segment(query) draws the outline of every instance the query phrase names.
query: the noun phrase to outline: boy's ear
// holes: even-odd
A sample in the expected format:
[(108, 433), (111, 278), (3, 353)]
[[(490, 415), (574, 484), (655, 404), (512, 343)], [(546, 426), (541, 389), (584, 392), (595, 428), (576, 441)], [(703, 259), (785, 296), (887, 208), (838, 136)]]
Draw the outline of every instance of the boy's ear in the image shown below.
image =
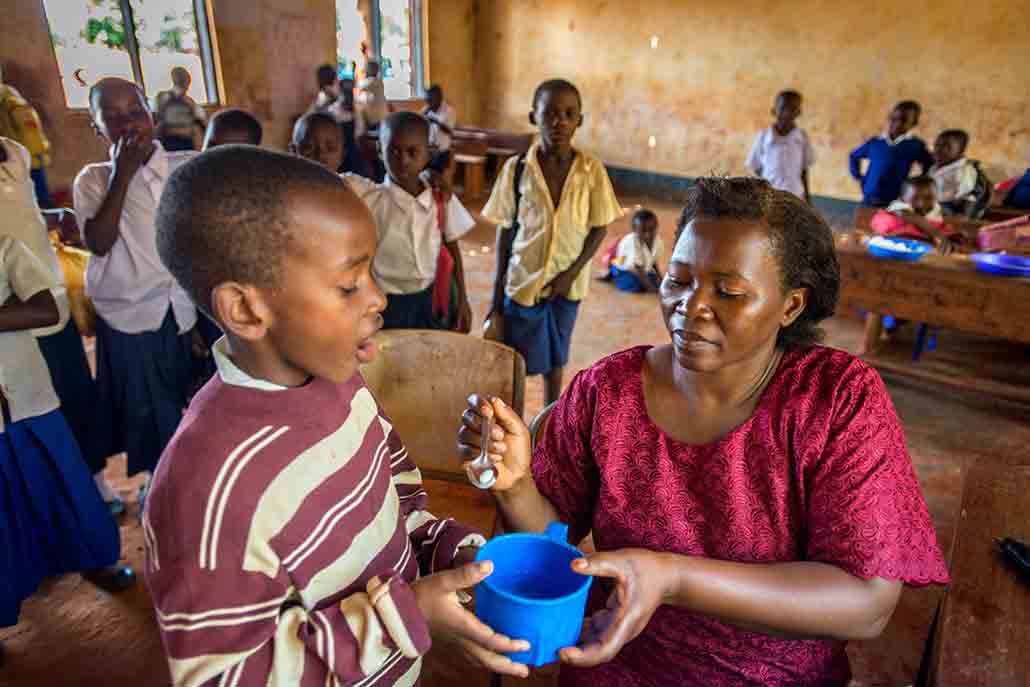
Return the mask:
[(534, 126), (537, 126), (537, 120), (536, 122), (535, 112), (531, 110), (529, 114), (529, 119), (530, 123)]
[(252, 286), (233, 282), (223, 282), (212, 289), (211, 302), (213, 313), (220, 326), (227, 332), (247, 341), (255, 341), (265, 337), (272, 322), (272, 315), (259, 290)]
[(577, 129), (578, 128), (582, 127), (584, 120), (585, 119), (583, 114), (581, 113), (578, 119), (577, 125)]

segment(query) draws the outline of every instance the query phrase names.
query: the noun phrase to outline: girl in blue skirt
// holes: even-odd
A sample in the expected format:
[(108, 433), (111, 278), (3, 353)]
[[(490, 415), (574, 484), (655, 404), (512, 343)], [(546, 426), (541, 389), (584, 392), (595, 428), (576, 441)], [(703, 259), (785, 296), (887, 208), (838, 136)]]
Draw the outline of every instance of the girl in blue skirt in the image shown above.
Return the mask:
[(30, 330), (59, 322), (59, 311), (53, 292), (59, 286), (53, 274), (21, 242), (9, 236), (0, 236), (0, 628), (17, 624), (21, 602), (33, 593), (44, 577), (82, 571), (87, 578), (112, 591), (131, 584), (131, 569), (115, 568), (120, 549), (119, 531), (92, 479), (59, 406), (44, 359)]

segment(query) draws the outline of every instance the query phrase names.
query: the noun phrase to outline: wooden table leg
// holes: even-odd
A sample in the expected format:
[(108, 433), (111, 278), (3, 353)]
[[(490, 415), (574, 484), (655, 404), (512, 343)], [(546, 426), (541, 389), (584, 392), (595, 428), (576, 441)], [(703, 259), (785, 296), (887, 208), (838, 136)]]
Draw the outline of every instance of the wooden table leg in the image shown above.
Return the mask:
[(869, 355), (874, 353), (879, 349), (882, 344), (881, 338), (883, 331), (882, 317), (878, 314), (873, 312), (868, 312), (865, 317), (865, 323), (862, 347), (859, 352), (860, 355)]

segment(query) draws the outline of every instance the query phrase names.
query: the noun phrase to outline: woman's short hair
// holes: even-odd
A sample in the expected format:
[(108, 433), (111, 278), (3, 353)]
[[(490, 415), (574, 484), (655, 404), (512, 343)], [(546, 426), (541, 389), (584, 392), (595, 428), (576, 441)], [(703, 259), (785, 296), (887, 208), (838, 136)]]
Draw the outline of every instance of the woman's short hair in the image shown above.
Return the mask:
[(809, 290), (806, 308), (792, 324), (780, 330), (776, 343), (783, 347), (805, 347), (820, 342), (824, 335), (818, 324), (834, 314), (839, 294), (840, 274), (832, 232), (822, 217), (810, 206), (792, 193), (774, 189), (766, 180), (750, 177), (701, 177), (687, 192), (686, 203), (677, 227), (677, 240), (688, 224), (698, 217), (721, 220), (754, 221), (768, 228), (774, 255), (779, 265), (784, 291), (802, 288)]

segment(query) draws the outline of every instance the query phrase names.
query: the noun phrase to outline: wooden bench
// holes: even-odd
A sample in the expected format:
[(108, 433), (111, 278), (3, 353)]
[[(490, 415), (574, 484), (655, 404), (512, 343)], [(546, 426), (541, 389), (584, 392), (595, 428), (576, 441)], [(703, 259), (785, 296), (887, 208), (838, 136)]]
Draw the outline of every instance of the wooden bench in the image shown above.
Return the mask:
[(474, 199), (480, 197), (484, 194), (488, 145), (484, 136), (476, 139), (463, 138), (454, 140), (452, 144), (452, 152), (455, 162), (463, 180), (463, 197)]
[(929, 684), (939, 687), (973, 687), (993, 685), (1024, 685), (1030, 683), (1030, 587), (1002, 562), (994, 542), (995, 538), (1010, 537), (1030, 542), (1030, 465), (998, 465), (980, 461), (966, 475), (951, 562), (952, 582), (942, 604), (933, 643)]

